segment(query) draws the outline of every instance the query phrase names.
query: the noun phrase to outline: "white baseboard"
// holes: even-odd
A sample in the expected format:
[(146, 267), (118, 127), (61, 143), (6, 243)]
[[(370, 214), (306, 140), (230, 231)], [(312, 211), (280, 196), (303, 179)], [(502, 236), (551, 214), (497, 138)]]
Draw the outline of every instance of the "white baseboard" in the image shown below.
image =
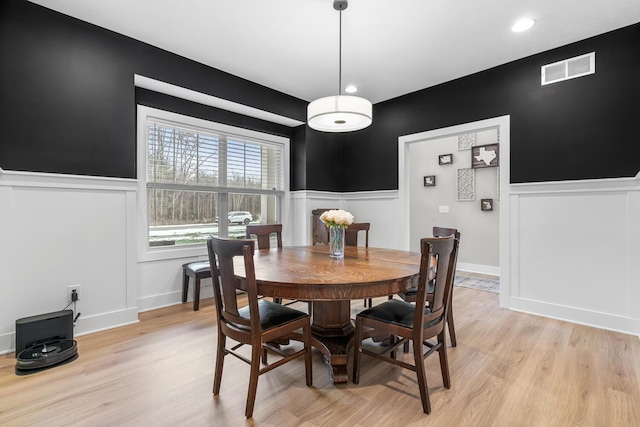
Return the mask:
[[(137, 300), (139, 312), (149, 311), (182, 303), (182, 295), (180, 290), (172, 292), (144, 297)], [(200, 300), (211, 298), (213, 298), (213, 288), (210, 281), (203, 281), (200, 294)], [(187, 303), (191, 304), (193, 295), (193, 280), (190, 287), (190, 293), (188, 296)]]
[(0, 335), (0, 355), (10, 353), (15, 351), (15, 333), (13, 332)]
[[(101, 331), (115, 328), (138, 322), (138, 307), (133, 307), (123, 310), (84, 317), (81, 315), (78, 319), (74, 328), (74, 337), (80, 336)], [(0, 335), (0, 354), (5, 354), (15, 352), (15, 332), (11, 332), (6, 334)]]
[(76, 326), (74, 330), (74, 336), (80, 336), (105, 330), (107, 330), (139, 322), (138, 317), (138, 307), (131, 307), (129, 308), (108, 313), (106, 313), (84, 317), (81, 315), (76, 323)]
[(516, 311), (539, 316), (547, 317), (572, 323), (623, 333), (640, 337), (640, 319), (635, 319), (615, 315), (548, 303), (521, 298), (510, 297), (510, 309)]
[(466, 272), (484, 274), (489, 275), (500, 276), (500, 267), (475, 264), (458, 262), (457, 265), (457, 270)]
[(137, 303), (139, 310), (139, 312), (143, 312), (161, 308), (181, 303), (181, 291), (176, 291), (163, 294), (154, 295), (142, 297), (137, 299)]

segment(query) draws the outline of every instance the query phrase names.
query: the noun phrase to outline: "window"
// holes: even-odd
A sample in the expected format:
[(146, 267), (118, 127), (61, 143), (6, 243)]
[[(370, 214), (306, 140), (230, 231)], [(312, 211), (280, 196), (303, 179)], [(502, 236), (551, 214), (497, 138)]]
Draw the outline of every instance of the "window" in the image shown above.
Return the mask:
[(138, 106), (138, 133), (140, 141), (139, 178), (140, 198), (146, 200), (140, 204), (144, 209), (147, 249), (186, 247), (204, 243), (210, 235), (243, 239), (247, 224), (267, 224), (281, 222), (281, 206), (286, 187), (286, 164), (288, 139), (193, 118), (146, 107)]

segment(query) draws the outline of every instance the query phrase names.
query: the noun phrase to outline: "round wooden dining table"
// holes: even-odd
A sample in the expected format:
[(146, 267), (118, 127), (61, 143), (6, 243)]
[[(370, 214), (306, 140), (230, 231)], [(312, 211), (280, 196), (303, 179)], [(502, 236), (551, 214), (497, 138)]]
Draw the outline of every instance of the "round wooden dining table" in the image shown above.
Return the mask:
[[(308, 301), (313, 301), (312, 324), (313, 344), (323, 355), (330, 368), (329, 372), (334, 383), (347, 383), (347, 355), (354, 332), (350, 316), (350, 301), (390, 295), (417, 286), (420, 260), (420, 253), (389, 249), (346, 246), (343, 259), (330, 259), (327, 244), (314, 246), (286, 247), (255, 251), (254, 262), (258, 293), (267, 296)], [(243, 277), (244, 271), (242, 260), (239, 256), (234, 266), (237, 277)]]

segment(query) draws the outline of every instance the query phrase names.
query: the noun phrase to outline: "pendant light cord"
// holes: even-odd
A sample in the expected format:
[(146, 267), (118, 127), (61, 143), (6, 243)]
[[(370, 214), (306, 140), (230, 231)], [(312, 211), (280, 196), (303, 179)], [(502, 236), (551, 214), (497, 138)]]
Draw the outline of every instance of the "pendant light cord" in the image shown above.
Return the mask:
[(342, 86), (341, 82), (341, 78), (342, 46), (342, 10), (340, 10), (339, 13), (340, 20), (339, 21), (339, 86), (338, 95), (341, 95), (341, 90)]

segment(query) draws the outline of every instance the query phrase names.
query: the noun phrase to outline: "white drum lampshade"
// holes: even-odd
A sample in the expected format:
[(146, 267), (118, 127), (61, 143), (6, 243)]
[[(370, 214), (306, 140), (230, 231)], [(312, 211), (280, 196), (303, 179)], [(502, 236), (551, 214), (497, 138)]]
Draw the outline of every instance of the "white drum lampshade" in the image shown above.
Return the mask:
[(368, 127), (372, 122), (372, 106), (371, 102), (361, 97), (342, 95), (319, 98), (308, 105), (308, 125), (313, 129), (326, 132), (346, 132), (359, 130)]

